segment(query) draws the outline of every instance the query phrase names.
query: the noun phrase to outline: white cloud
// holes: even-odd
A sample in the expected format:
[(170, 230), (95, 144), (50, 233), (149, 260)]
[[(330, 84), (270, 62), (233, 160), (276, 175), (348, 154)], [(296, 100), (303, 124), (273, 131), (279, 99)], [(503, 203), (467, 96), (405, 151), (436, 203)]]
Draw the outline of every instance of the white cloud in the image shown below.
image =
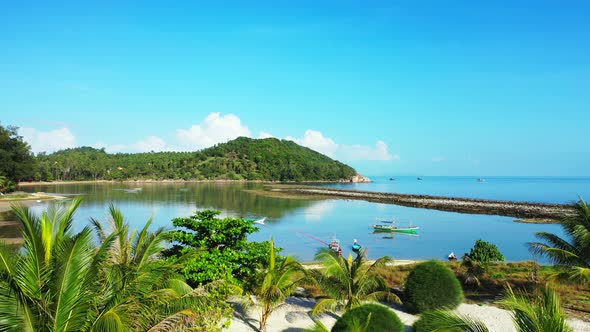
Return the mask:
[(275, 136), (269, 133), (262, 131), (261, 131), (258, 136), (259, 139), (272, 138), (276, 137)]
[(343, 160), (364, 160), (379, 161), (400, 160), (399, 155), (391, 155), (388, 150), (388, 147), (386, 143), (382, 141), (377, 141), (374, 147), (359, 145), (342, 145), (339, 150), (339, 154)]
[(24, 127), (19, 129), (19, 134), (23, 136), (23, 139), (31, 145), (32, 151), (36, 153), (41, 152), (52, 152), (63, 149), (76, 147), (76, 138), (69, 129), (70, 128), (65, 127), (49, 131), (40, 131), (34, 128), (26, 128)]
[(242, 136), (251, 137), (250, 131), (247, 126), (242, 125), (241, 121), (237, 116), (230, 114), (222, 116), (219, 112), (208, 114), (203, 123), (194, 125), (187, 129), (178, 129), (176, 135), (177, 140), (189, 150), (196, 150), (208, 147)]
[(447, 158), (443, 156), (435, 156), (434, 158), (433, 156), (431, 160), (434, 162), (442, 162), (447, 160)]
[(155, 136), (148, 136), (148, 137), (133, 144), (133, 147), (138, 151), (142, 152), (157, 151), (161, 151), (166, 149), (166, 144), (164, 140), (159, 137)]
[(110, 153), (129, 152), (141, 152), (160, 151), (171, 150), (163, 139), (159, 137), (151, 135), (145, 138), (134, 143), (130, 144), (107, 144), (103, 142), (98, 142), (93, 145), (93, 147), (98, 148), (105, 148), (106, 151)]
[[(153, 135), (148, 136), (131, 144), (107, 144), (103, 142), (98, 142), (92, 146), (102, 148), (111, 153), (123, 152), (180, 151), (184, 150), (193, 151), (212, 146), (242, 136), (251, 137), (251, 133), (248, 127), (241, 122), (240, 118), (232, 114), (223, 115), (217, 112), (209, 114), (201, 123), (193, 125), (187, 129), (177, 129), (176, 134), (176, 141), (169, 145), (163, 138)], [(290, 140), (333, 158), (344, 161), (355, 161), (359, 160), (374, 161), (381, 161), (398, 160), (399, 156), (389, 152), (388, 144), (380, 140), (373, 146), (356, 144), (350, 145), (338, 143), (318, 130), (308, 129), (300, 138), (289, 136), (284, 139)], [(46, 151), (51, 152), (57, 150), (76, 146), (76, 139), (66, 126), (49, 132), (42, 132), (32, 128), (21, 128), (21, 133), (31, 145), (34, 152)], [(267, 138), (276, 136), (264, 131), (260, 131), (257, 138)]]
[(313, 130), (307, 130), (304, 134), (303, 138), (295, 138), (290, 136), (285, 139), (290, 140), (296, 142), (297, 144), (305, 146), (311, 149), (331, 157), (335, 157), (335, 154), (339, 147), (333, 140), (324, 136), (321, 132)]
[(374, 147), (361, 145), (357, 144), (353, 145), (339, 144), (332, 139), (323, 135), (321, 132), (313, 130), (307, 130), (302, 138), (286, 137), (287, 140), (290, 140), (333, 158), (346, 161), (359, 160), (384, 161), (393, 160), (400, 160), (399, 155), (393, 155), (389, 153), (387, 144), (382, 141), (377, 141)]
[(304, 209), (304, 219), (307, 221), (318, 221), (325, 217), (333, 211), (336, 207), (335, 201), (331, 200), (321, 201), (310, 206)]

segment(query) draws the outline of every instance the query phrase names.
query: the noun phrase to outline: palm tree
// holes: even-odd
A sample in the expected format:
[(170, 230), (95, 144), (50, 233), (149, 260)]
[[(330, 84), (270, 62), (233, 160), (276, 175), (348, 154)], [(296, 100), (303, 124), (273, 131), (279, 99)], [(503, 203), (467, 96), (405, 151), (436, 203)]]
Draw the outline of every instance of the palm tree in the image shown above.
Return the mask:
[[(514, 325), (518, 332), (572, 332), (573, 330), (566, 324), (566, 316), (560, 305), (560, 301), (558, 296), (551, 288), (546, 285), (540, 296), (532, 300), (524, 294), (516, 295), (509, 286), (506, 297), (499, 303), (505, 306), (512, 311)], [(427, 321), (429, 330), (444, 332), (446, 331), (487, 332), (488, 328), (480, 321), (458, 315), (450, 311), (442, 310), (438, 310), (424, 313), (421, 319)]]
[(94, 297), (92, 286), (105, 253), (110, 246), (112, 238), (108, 239), (101, 247), (95, 249), (91, 229), (87, 227), (77, 234), (71, 232), (73, 216), (81, 201), (76, 199), (66, 208), (62, 206), (53, 206), (39, 216), (33, 214), (27, 207), (15, 206), (13, 210), (21, 224), (24, 243), (22, 249), (16, 252), (5, 244), (0, 244), (0, 330), (15, 331), (78, 331), (83, 330), (87, 321), (87, 313)]
[(199, 328), (210, 330), (214, 329), (223, 316), (228, 316), (229, 306), (218, 299), (210, 296), (210, 291), (224, 284), (220, 282), (214, 283), (195, 289), (191, 288), (178, 274), (180, 267), (162, 259), (161, 255), (165, 247), (165, 229), (159, 228), (153, 232), (147, 231), (153, 222), (151, 218), (139, 232), (131, 231), (120, 210), (109, 204), (110, 219), (108, 226), (110, 233), (106, 232), (106, 227), (96, 219), (90, 219), (100, 240), (105, 241), (112, 236), (113, 242), (106, 255), (106, 262), (100, 271), (101, 281), (98, 301), (94, 312), (96, 316), (91, 325), (90, 330), (157, 330), (161, 329), (165, 330), (173, 326)]
[(270, 244), (269, 263), (262, 275), (262, 282), (259, 288), (255, 290), (254, 294), (258, 303), (261, 308), (260, 324), (259, 331), (265, 331), (268, 318), (277, 307), (284, 303), (286, 299), (306, 277), (305, 271), (301, 265), (294, 257), (290, 256), (282, 259), (277, 257), (274, 246), (274, 241), (271, 239)]
[[(38, 217), (27, 208), (16, 205), (13, 209), (23, 228), (23, 246), (18, 252), (6, 245), (0, 243), (0, 331), (82, 331), (161, 330), (163, 326), (200, 328), (204, 330), (220, 329), (221, 316), (227, 316), (227, 312), (223, 312), (223, 302), (214, 297), (210, 298), (209, 288), (193, 289), (177, 276), (173, 265), (158, 258), (163, 247), (162, 229), (153, 233), (148, 231), (150, 221), (139, 233), (131, 232), (119, 210), (111, 206), (112, 232), (106, 233), (98, 221), (92, 221), (100, 238), (97, 246), (90, 227), (86, 227), (75, 235), (72, 230), (73, 216), (81, 201), (76, 199), (68, 206), (55, 204)], [(222, 309), (215, 309), (220, 302)]]
[(378, 259), (370, 265), (366, 264), (365, 251), (360, 251), (356, 258), (352, 259), (352, 254), (345, 259), (327, 249), (321, 251), (316, 257), (317, 260), (322, 261), (324, 267), (321, 273), (316, 273), (316, 278), (325, 293), (327, 294), (327, 298), (322, 299), (314, 306), (312, 314), (316, 315), (325, 311), (340, 310), (340, 309), (349, 310), (358, 306), (366, 302), (376, 302), (380, 300), (399, 303), (401, 302), (398, 296), (390, 292), (384, 280), (376, 274), (376, 269), (392, 261), (389, 257), (386, 256)]
[(581, 199), (575, 206), (577, 212), (575, 216), (567, 217), (562, 221), (562, 225), (566, 233), (570, 238), (569, 242), (552, 233), (542, 232), (535, 233), (537, 237), (546, 243), (538, 242), (529, 243), (529, 247), (532, 252), (548, 258), (560, 268), (560, 271), (553, 276), (557, 279), (580, 283), (590, 283), (590, 207)]

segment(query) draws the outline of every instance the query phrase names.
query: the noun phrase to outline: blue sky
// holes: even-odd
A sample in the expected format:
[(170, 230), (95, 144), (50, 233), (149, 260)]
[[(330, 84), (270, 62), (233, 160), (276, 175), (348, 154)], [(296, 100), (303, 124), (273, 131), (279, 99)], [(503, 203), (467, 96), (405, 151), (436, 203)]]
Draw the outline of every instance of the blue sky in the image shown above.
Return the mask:
[(590, 4), (586, 1), (269, 1), (71, 2), (12, 1), (3, 3), (0, 13), (0, 122), (17, 126), (36, 151), (83, 145), (104, 146), (110, 151), (193, 150), (240, 135), (288, 138), (340, 159), (369, 175), (590, 175), (590, 149), (586, 127), (590, 119)]

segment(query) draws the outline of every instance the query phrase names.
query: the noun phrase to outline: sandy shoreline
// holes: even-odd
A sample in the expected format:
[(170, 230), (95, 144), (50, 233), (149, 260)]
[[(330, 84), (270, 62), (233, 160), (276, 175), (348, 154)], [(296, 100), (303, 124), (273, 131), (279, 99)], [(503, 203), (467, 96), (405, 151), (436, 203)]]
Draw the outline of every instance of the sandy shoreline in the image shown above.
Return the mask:
[[(289, 332), (302, 331), (313, 326), (314, 322), (312, 318), (311, 311), (316, 302), (314, 299), (289, 297), (284, 305), (275, 310), (269, 319), (267, 327), (267, 331), (272, 332)], [(455, 311), (462, 315), (482, 320), (488, 327), (491, 332), (516, 332), (512, 320), (510, 312), (491, 305), (461, 304)], [(240, 332), (257, 331), (259, 315), (257, 308), (250, 308), (246, 310), (238, 306), (234, 314), (231, 325), (226, 331), (233, 332)], [(406, 331), (411, 331), (411, 326), (420, 317), (404, 312), (400, 306), (395, 306), (391, 308), (406, 326)], [(569, 319), (568, 323), (576, 332), (590, 332), (590, 322), (583, 321), (578, 319)], [(316, 317), (330, 330), (341, 313), (339, 314), (324, 314)]]
[(0, 200), (0, 212), (10, 211), (12, 204), (19, 204), (24, 205), (29, 207), (41, 202), (41, 201), (56, 200), (60, 200), (68, 197), (52, 194), (48, 194), (41, 192), (31, 193), (30, 196), (22, 198), (4, 199)]

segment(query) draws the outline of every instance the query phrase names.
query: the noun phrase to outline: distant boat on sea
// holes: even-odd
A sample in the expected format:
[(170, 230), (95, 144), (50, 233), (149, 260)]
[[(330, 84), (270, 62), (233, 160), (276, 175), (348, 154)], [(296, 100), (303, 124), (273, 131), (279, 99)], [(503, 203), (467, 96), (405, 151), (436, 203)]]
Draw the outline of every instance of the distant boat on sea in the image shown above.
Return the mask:
[(417, 180), (422, 180), (422, 178), (421, 177), (417, 177)]
[(397, 179), (395, 178), (389, 178), (390, 181), (394, 181)]
[(477, 182), (484, 182), (487, 180), (484, 178), (479, 178), (478, 177)]

